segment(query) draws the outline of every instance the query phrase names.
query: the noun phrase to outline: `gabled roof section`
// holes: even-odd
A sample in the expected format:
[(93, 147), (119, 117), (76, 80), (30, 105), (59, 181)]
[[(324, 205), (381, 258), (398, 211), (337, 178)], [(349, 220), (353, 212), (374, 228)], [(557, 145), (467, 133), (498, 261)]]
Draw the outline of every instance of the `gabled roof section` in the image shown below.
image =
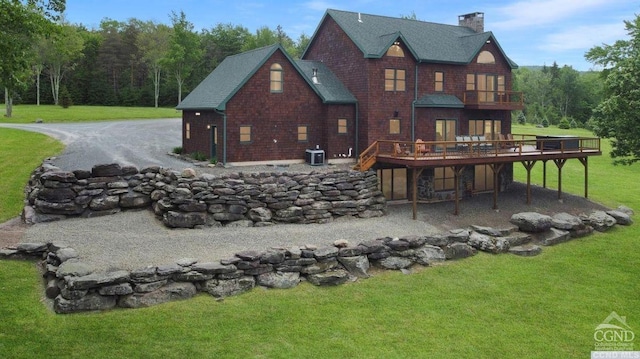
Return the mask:
[[(320, 96), (324, 103), (331, 104), (337, 104), (341, 103), (348, 104), (356, 103), (358, 101), (355, 97), (333, 73), (321, 61), (300, 60), (296, 60), (295, 63), (302, 74), (310, 85)], [(317, 81), (314, 82), (313, 77), (313, 70), (317, 68)]]
[[(317, 95), (326, 103), (357, 103), (356, 99), (327, 67), (322, 62), (299, 60), (295, 62), (279, 44), (269, 46), (234, 55), (228, 57), (203, 80), (176, 108), (182, 110), (213, 110), (224, 111), (228, 102), (269, 58), (273, 55), (275, 51), (280, 50)], [(317, 76), (320, 80), (319, 84), (313, 82), (313, 69), (317, 69)]]
[(286, 54), (280, 45), (276, 44), (226, 57), (184, 100), (175, 108), (182, 110), (214, 110), (224, 111), (228, 100), (232, 97), (271, 56), (276, 50), (281, 49)]
[(417, 100), (415, 104), (416, 107), (435, 108), (464, 108), (464, 103), (454, 95), (440, 94), (429, 94), (431, 95), (426, 95)]
[[(325, 14), (318, 28), (310, 41), (311, 44), (320, 27), (327, 17), (331, 17), (343, 30), (362, 52), (365, 58), (382, 58), (393, 41), (400, 37), (413, 54), (417, 61), (422, 62), (461, 64), (469, 64), (484, 45), (489, 37), (496, 41), (491, 32), (487, 32), (478, 34), (471, 29), (463, 26), (440, 24), (415, 20), (372, 15), (329, 9)], [(497, 45), (512, 69), (518, 66), (506, 57), (506, 53)]]

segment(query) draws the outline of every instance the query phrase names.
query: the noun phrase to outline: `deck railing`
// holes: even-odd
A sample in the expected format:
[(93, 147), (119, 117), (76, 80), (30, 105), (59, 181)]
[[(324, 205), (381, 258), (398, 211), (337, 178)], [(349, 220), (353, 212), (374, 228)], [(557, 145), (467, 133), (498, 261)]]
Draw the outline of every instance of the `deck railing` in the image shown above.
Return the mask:
[(465, 105), (482, 106), (492, 106), (507, 107), (517, 109), (523, 108), (524, 104), (524, 97), (523, 92), (511, 91), (487, 91), (475, 90), (473, 91), (466, 91), (463, 96), (463, 102)]
[(358, 169), (365, 170), (369, 168), (376, 162), (376, 157), (396, 157), (406, 159), (422, 160), (435, 159), (462, 159), (478, 157), (499, 156), (523, 156), (533, 154), (559, 154), (583, 152), (600, 152), (600, 138), (594, 137), (549, 137), (525, 134), (513, 134), (513, 139), (505, 140), (472, 140), (450, 141), (427, 141), (419, 142), (384, 140), (377, 140), (360, 155)]

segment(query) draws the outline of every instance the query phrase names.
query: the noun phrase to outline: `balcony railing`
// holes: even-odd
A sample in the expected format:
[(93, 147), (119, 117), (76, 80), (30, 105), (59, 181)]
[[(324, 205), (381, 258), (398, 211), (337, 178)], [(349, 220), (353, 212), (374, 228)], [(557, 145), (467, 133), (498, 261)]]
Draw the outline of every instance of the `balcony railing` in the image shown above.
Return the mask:
[(463, 101), (466, 108), (483, 109), (517, 110), (524, 108), (524, 96), (522, 92), (508, 91), (466, 91), (464, 94)]
[(548, 159), (597, 155), (601, 153), (600, 138), (594, 137), (560, 137), (519, 134), (514, 134), (513, 139), (501, 140), (474, 139), (470, 136), (460, 141), (428, 141), (418, 142), (383, 140), (376, 141), (360, 155), (357, 169), (366, 170), (378, 162), (417, 161), (425, 164), (433, 161), (459, 163), (484, 162), (488, 163), (497, 162), (509, 162), (538, 157)]

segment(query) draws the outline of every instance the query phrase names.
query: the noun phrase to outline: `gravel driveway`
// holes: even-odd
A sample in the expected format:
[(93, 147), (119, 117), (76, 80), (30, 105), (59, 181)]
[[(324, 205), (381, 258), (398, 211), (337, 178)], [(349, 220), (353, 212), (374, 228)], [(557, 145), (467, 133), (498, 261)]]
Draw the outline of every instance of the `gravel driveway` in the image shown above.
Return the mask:
[[(150, 265), (170, 264), (181, 258), (194, 258), (200, 261), (213, 261), (232, 257), (236, 253), (247, 249), (264, 250), (274, 247), (283, 248), (308, 245), (323, 246), (331, 245), (336, 239), (346, 239), (354, 246), (362, 241), (384, 237), (397, 237), (440, 233), (457, 228), (467, 228), (472, 224), (502, 228), (511, 227), (509, 220), (512, 214), (525, 211), (536, 211), (549, 215), (561, 212), (566, 212), (576, 215), (605, 207), (581, 197), (564, 194), (562, 201), (558, 200), (556, 191), (536, 187), (532, 188), (533, 205), (525, 205), (525, 184), (515, 183), (499, 195), (499, 210), (492, 210), (492, 194), (479, 194), (461, 201), (461, 215), (452, 216), (453, 202), (445, 202), (430, 204), (418, 204), (418, 220), (412, 220), (412, 206), (406, 203), (389, 205), (387, 215), (381, 218), (337, 220), (327, 224), (280, 224), (268, 227), (233, 228), (229, 227), (214, 227), (199, 229), (168, 229), (149, 211), (131, 211), (108, 216), (86, 219), (71, 219), (57, 222), (37, 224), (26, 228), (18, 241), (27, 242), (62, 242), (77, 250), (83, 260), (98, 269), (135, 269)], [(0, 232), (0, 245), (4, 241)]]
[[(605, 207), (581, 197), (565, 194), (562, 201), (557, 200), (557, 191), (532, 187), (533, 205), (525, 205), (525, 184), (514, 183), (498, 196), (499, 210), (491, 210), (492, 194), (479, 194), (461, 201), (461, 215), (452, 216), (453, 202), (419, 204), (417, 220), (411, 220), (411, 204), (388, 205), (388, 215), (380, 218), (345, 220), (337, 220), (328, 224), (286, 224), (257, 228), (209, 228), (189, 230), (168, 229), (157, 220), (151, 211), (127, 212), (109, 216), (87, 219), (72, 219), (50, 223), (43, 223), (27, 227), (14, 221), (0, 224), (0, 248), (20, 242), (61, 242), (75, 248), (83, 260), (99, 269), (117, 268), (130, 270), (150, 265), (169, 264), (183, 257), (195, 258), (201, 261), (212, 261), (231, 257), (237, 252), (249, 249), (263, 250), (273, 247), (303, 246), (309, 244), (320, 246), (331, 245), (336, 239), (346, 239), (351, 243), (388, 236), (422, 235), (441, 232), (456, 228), (465, 228), (473, 224), (503, 228), (510, 226), (509, 219), (514, 212), (535, 211), (550, 215), (560, 212), (567, 212), (576, 215)], [(39, 132), (53, 136), (68, 145), (64, 153), (55, 160), (54, 164), (66, 170), (91, 169), (95, 164), (116, 162), (141, 168), (152, 164), (178, 169), (193, 165), (167, 155), (175, 146), (179, 146), (181, 136), (180, 119), (165, 119), (74, 124), (0, 124), (0, 126)], [(307, 169), (322, 170), (333, 166), (312, 167), (301, 164), (281, 169), (267, 166), (237, 169), (242, 171), (257, 170), (283, 170), (298, 171)], [(235, 170), (217, 167), (198, 170), (212, 173)]]
[(65, 151), (52, 162), (57, 166), (68, 171), (79, 169), (90, 170), (95, 164), (118, 163), (125, 165), (132, 165), (141, 168), (151, 165), (157, 165), (177, 169), (188, 167), (188, 163), (167, 155), (174, 147), (181, 146), (181, 119), (166, 119), (72, 123), (11, 124), (0, 124), (0, 128), (11, 128), (43, 133), (57, 139), (66, 145)]

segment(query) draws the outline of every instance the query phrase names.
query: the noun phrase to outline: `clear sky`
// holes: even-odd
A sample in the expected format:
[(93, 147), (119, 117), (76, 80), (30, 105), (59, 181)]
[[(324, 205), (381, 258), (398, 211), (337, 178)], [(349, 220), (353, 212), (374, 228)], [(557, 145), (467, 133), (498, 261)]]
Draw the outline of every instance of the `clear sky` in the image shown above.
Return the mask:
[(102, 18), (125, 21), (131, 18), (170, 24), (170, 12), (184, 11), (188, 20), (194, 24), (196, 30), (209, 29), (220, 23), (244, 26), (252, 32), (265, 25), (274, 30), (279, 24), (287, 34), (295, 40), (303, 33), (309, 36), (313, 34), (327, 8), (394, 17), (415, 14), (419, 20), (447, 24), (457, 24), (457, 16), (474, 12), (485, 12), (485, 31), (492, 31), (509, 57), (521, 66), (534, 65), (551, 65), (555, 60), (560, 66), (569, 65), (580, 71), (592, 69), (593, 65), (584, 60), (584, 53), (594, 46), (604, 44), (613, 44), (616, 40), (628, 38), (623, 21), (634, 19), (636, 14), (640, 14), (640, 2), (633, 0), (454, 0), (443, 1), (423, 0), (408, 1), (350, 0), (269, 1), (265, 0), (240, 1), (219, 0), (67, 0), (66, 19), (72, 23), (80, 23), (90, 28), (98, 28)]

